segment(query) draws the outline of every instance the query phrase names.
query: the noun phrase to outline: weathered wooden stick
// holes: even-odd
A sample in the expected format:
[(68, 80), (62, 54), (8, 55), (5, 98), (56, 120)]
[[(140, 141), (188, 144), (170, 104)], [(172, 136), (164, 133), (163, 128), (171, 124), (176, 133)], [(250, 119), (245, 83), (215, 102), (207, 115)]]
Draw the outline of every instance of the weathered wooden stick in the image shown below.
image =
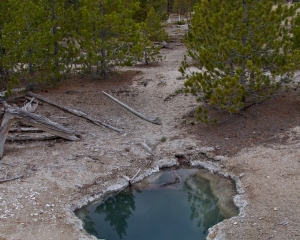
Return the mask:
[(140, 168), (135, 175), (131, 178), (127, 177), (129, 176), (123, 175), (122, 176), (126, 181), (128, 181), (130, 187), (131, 185), (133, 180), (136, 178), (140, 171)]
[(37, 104), (32, 105), (32, 103), (35, 99), (33, 98), (31, 99), (30, 100), (30, 101), (24, 104), (25, 105), (21, 108), (25, 111), (30, 112), (35, 112), (35, 110), (36, 110), (38, 106), (38, 102), (35, 103)]
[(122, 106), (126, 109), (133, 113), (134, 114), (147, 121), (155, 124), (161, 125), (161, 121), (158, 117), (154, 118), (148, 117), (144, 115), (143, 114), (138, 112), (132, 108), (115, 98), (113, 97), (109, 94), (103, 91), (100, 91), (108, 97), (110, 98), (114, 101)]
[(51, 135), (45, 136), (47, 135), (35, 136), (27, 136), (21, 135), (23, 136), (17, 136), (13, 137), (11, 136), (7, 136), (7, 141), (40, 141), (51, 140), (59, 138), (58, 136)]
[(30, 125), (41, 129), (51, 134), (70, 140), (78, 140), (80, 135), (80, 134), (74, 131), (70, 130), (59, 124), (51, 121), (47, 118), (43, 116), (28, 112), (25, 111), (19, 108), (13, 108), (5, 102), (3, 102), (5, 108), (5, 113), (3, 117), (2, 122), (0, 129), (0, 160), (3, 156), (5, 142), (10, 128), (14, 121), (20, 121)]
[(43, 130), (37, 128), (27, 127), (28, 128), (22, 127), (24, 128), (12, 128), (8, 131), (11, 132), (20, 132), (18, 131), (25, 132), (29, 132), (33, 133), (44, 132)]
[(123, 130), (117, 128), (103, 122), (93, 118), (94, 117), (89, 116), (85, 113), (80, 111), (68, 108), (60, 105), (48, 99), (47, 99), (40, 95), (32, 93), (33, 92), (31, 92), (26, 93), (30, 96), (45, 102), (49, 104), (59, 108), (76, 116), (84, 118), (99, 126), (103, 126), (115, 131), (116, 131), (122, 134)]
[(122, 176), (126, 181), (130, 182), (131, 179), (127, 176), (126, 175), (122, 175)]
[(155, 156), (155, 155), (150, 147), (145, 143), (141, 143), (141, 146), (152, 155)]
[(1, 183), (14, 180), (20, 178), (24, 176), (22, 175), (21, 175), (7, 179), (0, 180), (0, 184)]
[(140, 172), (140, 168), (135, 175), (131, 178), (131, 181), (135, 179), (139, 173)]

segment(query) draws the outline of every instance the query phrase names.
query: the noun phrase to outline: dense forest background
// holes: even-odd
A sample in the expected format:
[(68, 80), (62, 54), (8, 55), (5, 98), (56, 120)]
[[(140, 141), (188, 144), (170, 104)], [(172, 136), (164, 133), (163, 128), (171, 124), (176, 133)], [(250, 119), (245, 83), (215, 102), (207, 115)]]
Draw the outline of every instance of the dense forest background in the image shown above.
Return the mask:
[(97, 77), (104, 77), (107, 73), (115, 70), (116, 66), (131, 65), (139, 61), (147, 63), (159, 61), (159, 47), (154, 45), (154, 41), (166, 41), (168, 37), (162, 27), (161, 22), (168, 19), (168, 15), (172, 11), (178, 12), (187, 11), (187, 3), (183, 5), (181, 0), (88, 0), (10, 0), (1, 2), (0, 27), (0, 74), (1, 88), (12, 88), (20, 83), (31, 84), (35, 83), (52, 84), (58, 83), (76, 69), (83, 74), (92, 74)]

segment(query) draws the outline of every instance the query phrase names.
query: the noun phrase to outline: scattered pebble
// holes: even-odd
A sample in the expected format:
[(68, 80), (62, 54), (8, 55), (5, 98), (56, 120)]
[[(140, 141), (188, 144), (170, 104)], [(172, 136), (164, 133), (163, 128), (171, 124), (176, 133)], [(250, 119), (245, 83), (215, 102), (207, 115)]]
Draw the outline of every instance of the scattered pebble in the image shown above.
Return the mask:
[(80, 184), (75, 184), (75, 186), (81, 189), (82, 188), (84, 187)]

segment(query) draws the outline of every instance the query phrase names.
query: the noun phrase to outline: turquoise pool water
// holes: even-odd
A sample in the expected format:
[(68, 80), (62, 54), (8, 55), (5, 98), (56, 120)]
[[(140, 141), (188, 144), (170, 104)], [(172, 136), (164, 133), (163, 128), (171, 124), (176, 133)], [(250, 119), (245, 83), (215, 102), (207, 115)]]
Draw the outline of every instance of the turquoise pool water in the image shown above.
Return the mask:
[[(81, 209), (76, 211), (76, 214), (83, 222), (84, 229), (89, 233), (96, 236), (98, 239), (113, 240), (123, 239), (128, 240), (192, 240), (205, 239), (209, 228), (224, 219), (239, 214), (232, 201), (220, 201), (213, 193), (211, 186), (212, 180), (202, 176), (201, 170), (197, 169), (170, 169), (156, 174), (145, 180), (128, 188), (117, 194), (112, 194), (107, 196), (99, 202), (93, 203)], [(219, 206), (225, 206), (221, 210)], [(231, 203), (233, 206), (226, 206)]]

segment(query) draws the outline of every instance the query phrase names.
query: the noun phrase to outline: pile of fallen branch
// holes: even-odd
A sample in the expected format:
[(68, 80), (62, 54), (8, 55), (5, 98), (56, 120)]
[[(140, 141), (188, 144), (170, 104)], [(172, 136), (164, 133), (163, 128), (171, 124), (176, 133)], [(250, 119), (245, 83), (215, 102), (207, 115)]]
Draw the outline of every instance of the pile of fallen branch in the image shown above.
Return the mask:
[[(0, 100), (3, 106), (0, 110), (0, 117), (2, 121), (0, 129), (0, 160), (3, 156), (4, 150), (4, 145), (6, 140), (20, 141), (29, 140), (47, 140), (59, 137), (72, 141), (77, 140), (81, 137), (80, 133), (69, 129), (59, 124), (52, 121), (44, 116), (40, 115), (34, 113), (38, 106), (38, 100), (44, 102), (76, 116), (84, 118), (96, 125), (108, 128), (119, 133), (124, 131), (97, 119), (96, 119), (81, 111), (68, 108), (58, 104), (53, 101), (42, 96), (31, 92), (27, 92), (24, 88), (13, 90), (13, 93), (19, 97), (27, 95), (32, 98), (21, 108), (9, 105), (5, 100), (7, 100), (7, 92), (0, 92)], [(19, 122), (37, 128), (34, 130), (41, 130), (48, 133), (48, 135), (24, 137), (26, 136), (9, 137), (8, 134), (14, 122)], [(113, 97), (106, 92), (102, 91), (103, 94), (122, 106), (123, 107), (134, 114), (147, 121), (156, 124), (161, 124), (160, 118), (154, 118), (146, 116)], [(143, 143), (140, 145), (152, 155), (154, 155), (150, 147)]]

